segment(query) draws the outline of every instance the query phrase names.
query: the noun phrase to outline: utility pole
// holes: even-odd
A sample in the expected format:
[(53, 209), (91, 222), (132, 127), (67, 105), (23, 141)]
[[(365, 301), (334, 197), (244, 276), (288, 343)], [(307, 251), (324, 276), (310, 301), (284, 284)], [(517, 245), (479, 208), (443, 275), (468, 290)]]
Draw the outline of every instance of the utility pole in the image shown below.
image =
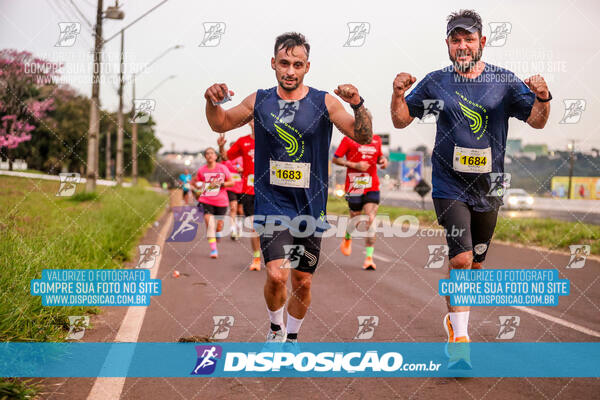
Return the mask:
[(112, 179), (111, 172), (111, 164), (110, 166), (111, 158), (111, 133), (110, 129), (108, 129), (106, 135), (106, 154), (105, 159), (106, 157), (106, 171), (105, 175), (107, 180), (108, 180)]
[(569, 169), (569, 174), (568, 195), (568, 199), (572, 199), (572, 193), (571, 195), (572, 187), (572, 182), (574, 166), (574, 151), (575, 141), (571, 139), (571, 143), (567, 146), (570, 150), (569, 159), (570, 168)]
[(93, 72), (92, 93), (90, 109), (90, 116), (88, 136), (87, 162), (86, 177), (86, 192), (93, 192), (96, 188), (98, 148), (99, 127), (100, 123), (99, 118), (99, 107), (100, 71), (101, 51), (103, 43), (102, 40), (102, 26), (103, 0), (98, 0), (97, 9), (97, 14), (95, 30), (95, 36), (94, 59)]
[(134, 121), (135, 113), (135, 74), (133, 74), (132, 81), (132, 107), (131, 114), (132, 136), (132, 185), (136, 185), (137, 183), (138, 168), (137, 161), (137, 152), (138, 130), (138, 124)]
[(119, 105), (117, 117), (117, 142), (116, 165), (116, 175), (117, 185), (121, 185), (123, 180), (123, 133), (124, 129), (123, 124), (124, 124), (123, 117), (123, 87), (124, 83), (123, 79), (124, 65), (124, 30), (121, 30), (121, 45), (120, 62), (119, 85), (118, 96), (119, 94)]
[[(116, 164), (116, 175), (117, 185), (121, 185), (123, 180), (123, 133), (124, 129), (123, 124), (124, 124), (123, 117), (123, 89), (124, 83), (123, 76), (124, 68), (123, 64), (124, 50), (124, 31), (136, 23), (168, 1), (169, 0), (164, 0), (150, 9), (120, 30), (121, 40), (121, 44), (119, 84), (119, 105), (117, 121), (118, 128), (117, 129), (117, 141)], [(116, 33), (105, 40), (103, 43), (107, 43), (120, 33)], [(117, 0), (115, 12), (119, 12), (120, 19), (122, 19), (123, 15), (118, 8), (118, 0)]]

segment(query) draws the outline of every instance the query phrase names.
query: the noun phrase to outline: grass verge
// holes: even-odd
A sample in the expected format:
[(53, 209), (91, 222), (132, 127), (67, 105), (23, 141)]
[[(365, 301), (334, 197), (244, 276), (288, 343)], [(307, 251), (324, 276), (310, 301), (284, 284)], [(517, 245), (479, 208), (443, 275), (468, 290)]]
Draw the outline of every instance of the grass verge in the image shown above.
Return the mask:
[[(551, 219), (523, 218), (513, 218), (500, 216), (498, 220), (494, 235), (494, 239), (522, 245), (537, 246), (553, 250), (569, 251), (569, 245), (589, 244), (591, 248), (591, 254), (600, 254), (600, 226), (576, 222), (570, 222)], [(419, 222), (425, 226), (434, 226), (439, 227), (436, 220), (435, 212), (431, 210), (421, 210), (389, 206), (380, 206), (377, 214), (386, 214), (392, 220), (401, 215), (412, 215), (419, 219)], [(342, 215), (348, 215), (347, 203), (342, 199), (330, 197), (328, 201), (327, 213)]]
[(42, 307), (40, 297), (30, 296), (30, 279), (40, 279), (42, 269), (107, 268), (118, 268), (132, 256), (134, 247), (146, 229), (160, 214), (168, 200), (165, 195), (139, 188), (98, 187), (97, 193), (83, 194), (83, 185), (78, 185), (77, 194), (72, 197), (55, 197), (60, 182), (4, 176), (0, 176), (0, 207), (3, 211), (0, 221), (0, 310), (0, 341), (63, 341), (68, 327), (68, 316), (98, 312), (94, 307)]
[(2, 378), (0, 381), (0, 400), (27, 400), (34, 399), (38, 395), (40, 388), (36, 385), (32, 384), (26, 380), (25, 381), (16, 379), (8, 378)]

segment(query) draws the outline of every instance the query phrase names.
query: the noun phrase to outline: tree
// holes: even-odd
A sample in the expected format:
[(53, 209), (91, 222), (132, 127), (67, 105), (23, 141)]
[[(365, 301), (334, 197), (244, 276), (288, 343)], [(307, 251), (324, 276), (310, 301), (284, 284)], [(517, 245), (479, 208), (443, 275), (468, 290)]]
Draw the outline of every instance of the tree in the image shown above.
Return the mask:
[(53, 87), (53, 80), (58, 74), (59, 64), (35, 57), (29, 52), (6, 49), (0, 51), (0, 149), (8, 159), (12, 161), (8, 150), (17, 148), (20, 143), (30, 140), (32, 131), (40, 125), (41, 121), (54, 106), (54, 100), (52, 96), (52, 89), (48, 90), (48, 86)]
[(20, 146), (15, 151), (15, 156), (25, 159), (30, 168), (44, 171), (54, 174), (64, 171), (77, 172), (82, 173), (86, 162), (86, 154), (87, 132), (89, 124), (89, 99), (66, 85), (61, 85), (53, 90), (54, 106), (41, 123), (33, 132), (32, 139), (24, 146)]
[[(157, 161), (157, 154), (162, 144), (155, 135), (154, 128), (155, 122), (151, 115), (147, 123), (138, 124), (138, 175), (141, 177), (150, 177), (156, 167)], [(117, 124), (117, 117), (116, 112), (105, 116), (101, 119), (100, 130), (100, 148), (99, 171), (105, 171), (106, 165), (106, 155), (105, 151), (106, 145), (106, 136), (109, 132), (116, 136)], [(131, 176), (131, 163), (132, 145), (131, 136), (132, 127), (129, 118), (125, 118), (124, 122), (123, 162), (124, 176)], [(112, 146), (111, 151), (111, 157), (114, 161), (116, 157), (116, 146)]]

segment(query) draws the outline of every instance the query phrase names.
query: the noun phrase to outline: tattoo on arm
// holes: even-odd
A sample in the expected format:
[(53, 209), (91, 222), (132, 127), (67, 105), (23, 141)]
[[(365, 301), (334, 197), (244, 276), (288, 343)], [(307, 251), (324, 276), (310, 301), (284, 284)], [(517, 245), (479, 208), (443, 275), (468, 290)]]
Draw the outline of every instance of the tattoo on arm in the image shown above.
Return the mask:
[(361, 144), (367, 144), (371, 142), (373, 136), (371, 115), (365, 107), (361, 105), (360, 109), (354, 110), (355, 117), (354, 130), (354, 140)]

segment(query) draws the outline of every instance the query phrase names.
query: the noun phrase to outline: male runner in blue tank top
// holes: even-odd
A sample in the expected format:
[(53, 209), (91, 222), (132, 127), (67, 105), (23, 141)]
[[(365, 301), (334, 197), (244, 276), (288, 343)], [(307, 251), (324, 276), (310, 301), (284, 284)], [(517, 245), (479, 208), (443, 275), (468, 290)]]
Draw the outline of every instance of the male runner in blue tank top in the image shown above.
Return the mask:
[[(434, 207), (440, 224), (445, 228), (449, 250), (449, 269), (481, 269), (496, 225), (498, 209), (502, 204), (502, 197), (490, 196), (491, 173), (503, 173), (509, 117), (514, 117), (537, 129), (544, 128), (549, 116), (551, 95), (543, 78), (537, 75), (522, 81), (510, 71), (481, 61), (482, 50), (485, 46), (486, 37), (482, 36), (482, 22), (480, 16), (473, 10), (463, 10), (448, 17), (446, 43), (452, 65), (426, 75), (405, 99), (404, 93), (417, 79), (406, 72), (398, 74), (394, 81), (391, 109), (393, 123), (396, 128), (406, 128), (415, 117), (422, 118), (426, 112), (434, 112), (437, 117), (437, 129), (432, 158), (433, 173), (432, 178)], [(469, 342), (468, 325), (470, 307), (452, 306), (447, 302), (448, 312), (443, 321), (450, 343)], [(457, 236), (450, 236), (455, 232), (463, 232)]]
[[(245, 98), (240, 104), (227, 110), (219, 105), (235, 94), (224, 84), (214, 84), (205, 92), (207, 121), (215, 132), (224, 132), (240, 127), (254, 119), (255, 127), (255, 226), (262, 225), (260, 241), (267, 272), (264, 294), (271, 325), (266, 340), (272, 342), (297, 341), (298, 332), (311, 301), (311, 280), (319, 259), (321, 237), (319, 233), (327, 229), (326, 208), (328, 189), (328, 156), (333, 124), (345, 135), (360, 143), (370, 143), (372, 138), (372, 126), (370, 114), (365, 107), (356, 87), (349, 84), (340, 85), (333, 91), (354, 109), (354, 116), (346, 112), (340, 101), (328, 93), (304, 85), (303, 78), (310, 68), (309, 55), (310, 47), (303, 35), (296, 33), (285, 33), (276, 38), (271, 66), (275, 72), (278, 86), (265, 90), (259, 90)], [(287, 294), (285, 285), (291, 272), (292, 294), (288, 304), (286, 329), (283, 315)]]

